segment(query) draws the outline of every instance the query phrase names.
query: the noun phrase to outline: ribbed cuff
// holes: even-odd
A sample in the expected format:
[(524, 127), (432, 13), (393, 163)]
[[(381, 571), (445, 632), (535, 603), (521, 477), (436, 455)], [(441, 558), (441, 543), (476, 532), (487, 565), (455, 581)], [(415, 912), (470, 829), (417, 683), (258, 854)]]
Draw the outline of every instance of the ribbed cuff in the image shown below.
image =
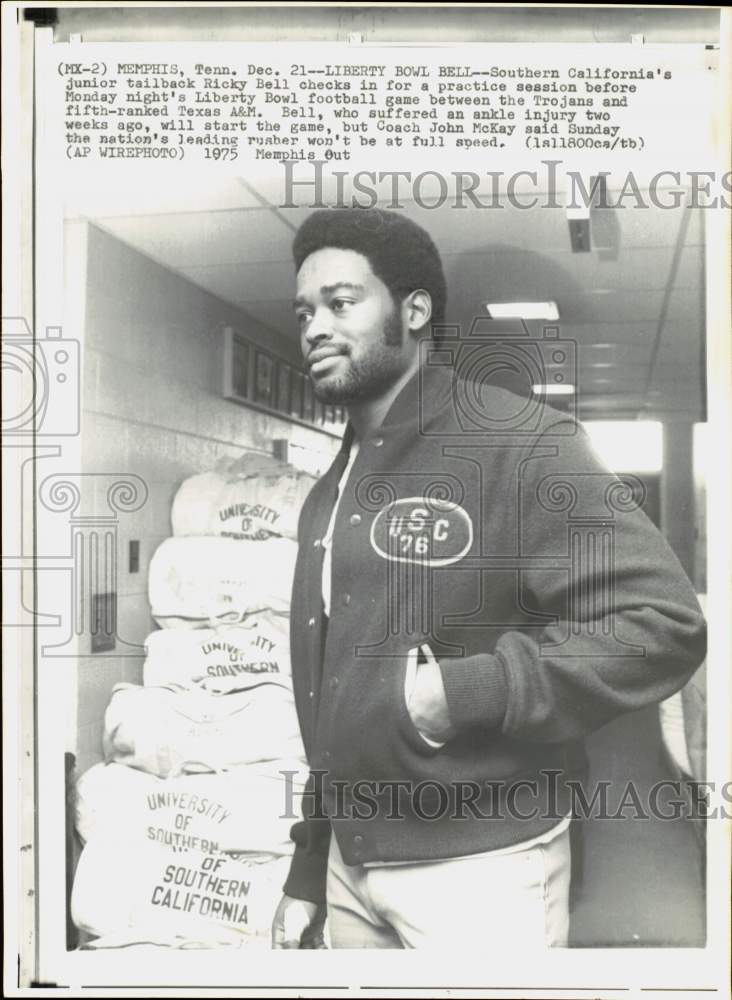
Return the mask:
[(499, 728), (503, 723), (508, 703), (508, 686), (503, 663), (500, 657), (489, 654), (480, 654), (461, 658), (439, 658), (451, 724), (458, 730), (471, 726), (479, 726), (487, 728)]
[(316, 903), (325, 903), (326, 895), (327, 854), (314, 853), (303, 847), (297, 846), (294, 852), (288, 876), (283, 888), (283, 892), (292, 898), (309, 901)]

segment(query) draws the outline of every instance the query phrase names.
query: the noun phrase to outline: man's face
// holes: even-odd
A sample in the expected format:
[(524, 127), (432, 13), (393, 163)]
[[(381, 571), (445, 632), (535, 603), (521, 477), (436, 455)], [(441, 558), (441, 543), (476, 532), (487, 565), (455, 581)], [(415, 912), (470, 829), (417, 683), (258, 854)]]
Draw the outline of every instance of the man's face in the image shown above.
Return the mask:
[(345, 404), (358, 401), (376, 399), (405, 373), (415, 350), (414, 338), (405, 334), (401, 311), (395, 304), (387, 287), (373, 272), (367, 258), (351, 249), (323, 248), (306, 258), (297, 274), (297, 293), (294, 305), (300, 330), (301, 346), (317, 398), (323, 402)]

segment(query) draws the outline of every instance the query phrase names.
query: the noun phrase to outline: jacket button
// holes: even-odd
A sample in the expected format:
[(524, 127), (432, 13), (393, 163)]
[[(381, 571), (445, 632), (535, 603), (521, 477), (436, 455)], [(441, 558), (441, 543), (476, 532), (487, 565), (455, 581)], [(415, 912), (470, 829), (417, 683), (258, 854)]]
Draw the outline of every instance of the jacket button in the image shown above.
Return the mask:
[(314, 698), (314, 691), (312, 690), (311, 689), (308, 693), (309, 698)]
[(346, 593), (342, 595), (341, 602), (344, 606), (348, 606), (350, 603), (351, 599), (351, 595), (347, 593)]
[(316, 548), (320, 547), (321, 543), (321, 539), (319, 538), (317, 539), (315, 539), (314, 544), (313, 542), (314, 548)]
[(360, 524), (362, 519), (360, 515), (355, 513), (350, 516), (350, 523), (352, 526), (356, 526)]
[(382, 446), (383, 446), (384, 440), (383, 438), (379, 437), (378, 437), (373, 440), (373, 445), (378, 448)]
[(354, 838), (354, 843), (357, 847), (361, 846), (363, 842), (363, 838), (362, 835), (356, 835)]
[(334, 677), (329, 680), (329, 685), (331, 689), (335, 689), (338, 685), (339, 681), (338, 677)]
[(308, 620), (308, 627), (312, 629), (315, 625), (315, 619), (316, 618), (312, 617)]

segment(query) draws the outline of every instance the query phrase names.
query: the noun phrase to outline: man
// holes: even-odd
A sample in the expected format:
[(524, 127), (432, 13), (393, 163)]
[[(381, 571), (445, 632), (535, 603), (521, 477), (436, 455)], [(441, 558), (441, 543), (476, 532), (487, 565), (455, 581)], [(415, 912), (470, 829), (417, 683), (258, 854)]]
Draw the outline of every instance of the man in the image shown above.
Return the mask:
[[(291, 637), (296, 701), (311, 774), (289, 877), (273, 925), (274, 947), (312, 947), (326, 910), (332, 947), (509, 946), (518, 940), (527, 951), (566, 943), (568, 919), (570, 786), (576, 741), (621, 713), (664, 699), (683, 685), (704, 656), (704, 623), (693, 590), (666, 542), (594, 455), (581, 428), (568, 416), (521, 400), (497, 386), (467, 385), (425, 350), (432, 326), (444, 322), (446, 290), (439, 254), (427, 233), (404, 216), (380, 210), (317, 211), (304, 222), (293, 244), (298, 283), (295, 307), (304, 355), (317, 398), (347, 406), (349, 419), (341, 451), (302, 508), (292, 606)], [(526, 434), (526, 414), (535, 422)]]

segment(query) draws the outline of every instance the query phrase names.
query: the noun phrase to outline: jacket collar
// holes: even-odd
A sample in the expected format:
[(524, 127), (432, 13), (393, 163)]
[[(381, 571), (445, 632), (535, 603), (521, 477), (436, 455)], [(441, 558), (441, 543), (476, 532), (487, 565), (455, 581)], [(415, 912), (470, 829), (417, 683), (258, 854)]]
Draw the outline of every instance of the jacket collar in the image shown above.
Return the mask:
[[(454, 373), (452, 367), (423, 364), (404, 386), (391, 405), (381, 425), (366, 436), (366, 440), (382, 436), (384, 432), (407, 433), (414, 433), (451, 404), (452, 398)], [(343, 436), (340, 452), (348, 454), (355, 436), (352, 425), (349, 419)]]

